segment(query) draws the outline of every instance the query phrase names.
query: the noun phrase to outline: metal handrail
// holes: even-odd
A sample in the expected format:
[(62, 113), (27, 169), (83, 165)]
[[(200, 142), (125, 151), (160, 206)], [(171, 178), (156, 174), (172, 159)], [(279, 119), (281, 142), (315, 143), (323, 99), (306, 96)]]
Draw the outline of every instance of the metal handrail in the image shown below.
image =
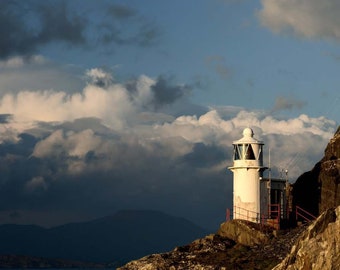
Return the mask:
[[(296, 209), (295, 213), (296, 215), (296, 219), (297, 221), (298, 217), (302, 217), (305, 221), (311, 222), (313, 220), (317, 218), (318, 217), (316, 217), (312, 214), (299, 206), (296, 205)], [(305, 216), (306, 215), (308, 216)]]
[[(234, 209), (233, 214), (237, 214), (238, 216), (246, 218), (248, 221), (251, 218), (256, 220), (256, 223), (259, 219), (260, 221), (260, 213), (256, 212), (257, 211), (253, 211), (240, 207), (234, 206)], [(242, 213), (240, 212), (246, 212), (246, 214)]]
[[(226, 211), (226, 221), (230, 221), (230, 220), (234, 219), (236, 212), (238, 217), (242, 217), (246, 220), (248, 220), (254, 216), (250, 214), (256, 214), (255, 222), (262, 224), (260, 225), (268, 224), (269, 219), (273, 223), (271, 223), (275, 228), (275, 224), (279, 230), (280, 228), (280, 220), (281, 214), (280, 216), (281, 211), (280, 206), (279, 204), (272, 204), (268, 206), (269, 208), (268, 215), (266, 215), (258, 213), (254, 211), (251, 211), (241, 207), (238, 207), (234, 206), (234, 209), (229, 209), (229, 207)], [(300, 217), (306, 221), (309, 222), (316, 219), (317, 217), (312, 214), (299, 206), (295, 206), (296, 221)], [(277, 214), (275, 218), (271, 218), (273, 213)], [(277, 210), (272, 210), (272, 207), (276, 207)], [(243, 210), (246, 214), (241, 213)]]
[[(270, 211), (277, 213), (277, 217), (273, 219), (272, 219), (270, 215), (263, 215), (265, 214), (260, 215), (260, 213), (243, 208), (234, 206), (232, 210), (228, 208), (226, 210), (226, 221), (230, 221), (230, 220), (234, 219), (236, 213), (238, 217), (242, 217), (246, 220), (250, 220), (248, 219), (252, 218), (256, 219), (253, 221), (262, 225), (268, 224), (268, 220), (271, 220), (271, 225), (279, 229), (280, 227), (280, 204), (274, 205), (275, 204), (271, 205), (270, 206), (276, 206), (278, 210), (274, 211)], [(241, 213), (241, 211), (243, 211), (247, 213), (245, 214)], [(256, 218), (254, 218), (255, 214), (256, 214)]]

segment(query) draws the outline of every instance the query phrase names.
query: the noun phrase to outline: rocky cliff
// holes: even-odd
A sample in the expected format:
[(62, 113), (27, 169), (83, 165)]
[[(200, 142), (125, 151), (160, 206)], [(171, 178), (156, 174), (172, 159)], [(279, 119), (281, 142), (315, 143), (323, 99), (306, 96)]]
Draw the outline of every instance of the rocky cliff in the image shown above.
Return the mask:
[(293, 204), (302, 207), (316, 216), (320, 215), (324, 210), (340, 205), (340, 130), (340, 126), (337, 131), (326, 147), (324, 157), (316, 164), (312, 170), (301, 175), (293, 185)]
[(319, 213), (321, 213), (327, 209), (333, 207), (340, 205), (340, 142), (340, 126), (336, 133), (329, 143), (326, 148), (324, 157), (321, 161), (321, 170), (319, 175), (320, 195), (319, 209)]
[(340, 269), (340, 205), (336, 208), (328, 209), (319, 216), (317, 220), (312, 223), (303, 233), (298, 240), (293, 246), (290, 253), (280, 264), (273, 268), (273, 270), (302, 270), (306, 269), (321, 270), (327, 269), (330, 270), (335, 270)]

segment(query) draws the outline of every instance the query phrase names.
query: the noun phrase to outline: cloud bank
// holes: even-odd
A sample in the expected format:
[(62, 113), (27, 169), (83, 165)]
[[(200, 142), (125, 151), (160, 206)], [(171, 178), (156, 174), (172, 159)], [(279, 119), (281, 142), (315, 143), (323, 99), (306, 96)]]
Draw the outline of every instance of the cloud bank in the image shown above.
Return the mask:
[(290, 180), (294, 181), (301, 173), (310, 169), (321, 158), (325, 147), (336, 127), (336, 123), (323, 117), (313, 118), (304, 115), (291, 119), (278, 119), (263, 111), (249, 111), (235, 107), (206, 108), (192, 104), (189, 100), (190, 86), (174, 84), (168, 77), (153, 78), (143, 75), (136, 79), (123, 82), (116, 82), (114, 76), (102, 69), (87, 70), (88, 83), (81, 91), (70, 93), (54, 90), (40, 90), (28, 89), (15, 92), (4, 93), (0, 99), (1, 122), (0, 127), (0, 222), (17, 222), (50, 225), (107, 215), (124, 208), (136, 208), (155, 209), (186, 217), (206, 227), (215, 229), (224, 218), (225, 208), (232, 205), (232, 174), (225, 169), (231, 164), (232, 142), (240, 138), (244, 127), (251, 126), (254, 130), (255, 136), (265, 142), (265, 151), (271, 150), (272, 172), (278, 176), (283, 169), (288, 169)]

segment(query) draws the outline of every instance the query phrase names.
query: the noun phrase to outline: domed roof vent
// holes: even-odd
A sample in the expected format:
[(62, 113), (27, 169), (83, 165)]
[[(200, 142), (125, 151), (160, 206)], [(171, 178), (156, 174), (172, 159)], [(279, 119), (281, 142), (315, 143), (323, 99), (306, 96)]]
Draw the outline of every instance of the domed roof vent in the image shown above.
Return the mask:
[(252, 129), (250, 128), (245, 128), (243, 131), (243, 136), (246, 137), (253, 137), (254, 133)]

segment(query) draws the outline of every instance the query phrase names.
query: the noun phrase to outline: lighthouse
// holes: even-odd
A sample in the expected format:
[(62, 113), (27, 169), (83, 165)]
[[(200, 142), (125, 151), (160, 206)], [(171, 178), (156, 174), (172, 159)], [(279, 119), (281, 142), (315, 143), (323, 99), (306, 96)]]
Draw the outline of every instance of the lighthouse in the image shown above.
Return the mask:
[(233, 165), (234, 166), (227, 168), (233, 172), (233, 218), (247, 220), (254, 222), (260, 222), (261, 212), (261, 192), (260, 188), (263, 171), (268, 168), (263, 166), (263, 142), (254, 138), (254, 131), (250, 128), (245, 128), (243, 131), (243, 138), (233, 142)]

